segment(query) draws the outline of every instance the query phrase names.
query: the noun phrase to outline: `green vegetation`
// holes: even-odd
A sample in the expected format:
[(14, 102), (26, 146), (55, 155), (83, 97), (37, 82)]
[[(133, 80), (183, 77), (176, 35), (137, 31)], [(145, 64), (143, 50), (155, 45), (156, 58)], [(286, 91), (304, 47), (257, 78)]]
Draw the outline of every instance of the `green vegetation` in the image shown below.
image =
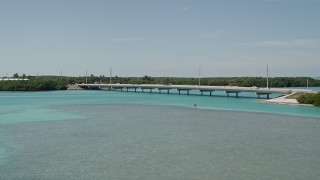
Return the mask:
[[(103, 76), (96, 76), (92, 74), (86, 78), (87, 77), (81, 76), (77, 77), (57, 76), (27, 76), (24, 74), (20, 77), (18, 73), (14, 73), (13, 77), (18, 78), (26, 78), (30, 80), (26, 81), (0, 81), (0, 91), (34, 91), (57, 90), (61, 90), (66, 89), (67, 84), (81, 84), (86, 82), (90, 84), (95, 83), (109, 83), (111, 78)], [(153, 77), (146, 75), (142, 77), (120, 77), (118, 76), (112, 77), (112, 83), (129, 84), (161, 84), (184, 85), (198, 85), (198, 78), (170, 77)], [(259, 87), (266, 87), (266, 78), (262, 77), (214, 77), (212, 78), (201, 78), (201, 85), (214, 86), (235, 86), (250, 87), (254, 86)], [(309, 86), (320, 86), (320, 80), (312, 78), (306, 77), (276, 77), (272, 78), (269, 78), (269, 87), (305, 87), (308, 79), (309, 83)]]
[[(198, 78), (193, 78), (171, 77), (152, 77), (147, 75), (143, 77), (120, 77), (116, 76), (112, 78), (112, 83), (131, 84), (159, 84), (192, 85), (198, 85)], [(266, 87), (266, 78), (262, 77), (214, 77), (212, 78), (201, 78), (201, 85), (218, 86), (235, 86), (250, 87), (254, 86), (261, 87)], [(269, 87), (305, 87), (308, 79), (309, 83), (309, 86), (320, 86), (320, 80), (315, 79), (307, 77), (275, 77), (273, 78), (269, 78)], [(109, 83), (109, 77), (99, 76), (94, 76), (92, 75), (87, 78), (87, 83)], [(77, 84), (85, 83), (85, 77), (70, 77), (70, 83), (79, 83)]]
[(304, 93), (306, 94), (303, 94), (297, 98), (298, 102), (302, 104), (314, 104), (312, 105), (316, 106), (320, 107), (320, 93), (314, 94), (308, 93)]
[(57, 80), (53, 79), (43, 78), (32, 78), (30, 80), (26, 80), (6, 81), (0, 81), (0, 91), (40, 91), (59, 90), (65, 90), (66, 88), (66, 81)]
[[(112, 83), (131, 84), (159, 84), (190, 85), (198, 85), (198, 78), (171, 77), (152, 77), (147, 75), (143, 77), (120, 77), (116, 76), (112, 78)], [(262, 77), (211, 77), (209, 78), (201, 78), (201, 85), (218, 86), (235, 86), (250, 87), (254, 86), (261, 87), (266, 87), (266, 78)], [(320, 80), (315, 79), (307, 77), (276, 77), (272, 78), (269, 78), (269, 87), (305, 87), (307, 84), (307, 78), (309, 82), (309, 86), (320, 86)], [(110, 81), (109, 77), (102, 76), (98, 76), (90, 75), (87, 79), (87, 83), (109, 83)], [(86, 77), (66, 77), (70, 84), (76, 83), (80, 84), (82, 83), (86, 83)]]

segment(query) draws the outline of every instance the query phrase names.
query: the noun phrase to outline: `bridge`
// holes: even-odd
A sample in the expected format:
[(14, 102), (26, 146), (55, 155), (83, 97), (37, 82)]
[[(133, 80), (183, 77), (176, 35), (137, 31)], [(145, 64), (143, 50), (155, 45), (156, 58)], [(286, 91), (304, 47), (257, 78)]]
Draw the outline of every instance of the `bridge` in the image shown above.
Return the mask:
[(231, 86), (209, 86), (187, 85), (173, 85), (151, 84), (78, 84), (78, 87), (85, 89), (102, 89), (126, 91), (128, 92), (131, 91), (137, 92), (137, 89), (143, 92), (147, 91), (151, 93), (156, 90), (160, 93), (165, 93), (170, 94), (170, 90), (177, 90), (179, 95), (183, 92), (188, 95), (190, 94), (190, 91), (194, 90), (199, 91), (202, 96), (204, 92), (208, 92), (211, 97), (214, 91), (224, 91), (228, 97), (232, 94), (236, 97), (238, 97), (239, 93), (244, 92), (251, 92), (256, 94), (259, 98), (262, 96), (266, 96), (267, 99), (269, 99), (270, 94), (284, 94), (282, 95), (290, 94), (298, 92), (312, 92), (312, 90), (296, 89), (272, 88), (245, 87)]

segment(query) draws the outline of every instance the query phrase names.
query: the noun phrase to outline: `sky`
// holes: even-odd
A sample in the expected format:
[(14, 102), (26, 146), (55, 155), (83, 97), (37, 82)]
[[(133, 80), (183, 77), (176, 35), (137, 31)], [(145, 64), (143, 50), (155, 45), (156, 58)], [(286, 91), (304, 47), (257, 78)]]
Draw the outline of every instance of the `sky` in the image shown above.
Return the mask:
[(301, 76), (320, 77), (320, 0), (0, 0), (0, 77), (11, 76), (15, 73), (30, 75), (53, 75), (84, 76), (87, 68), (88, 74), (109, 76), (111, 67), (113, 75), (128, 77), (147, 75), (153, 77), (198, 77), (199, 71), (202, 77), (264, 76), (269, 65), (269, 76)]

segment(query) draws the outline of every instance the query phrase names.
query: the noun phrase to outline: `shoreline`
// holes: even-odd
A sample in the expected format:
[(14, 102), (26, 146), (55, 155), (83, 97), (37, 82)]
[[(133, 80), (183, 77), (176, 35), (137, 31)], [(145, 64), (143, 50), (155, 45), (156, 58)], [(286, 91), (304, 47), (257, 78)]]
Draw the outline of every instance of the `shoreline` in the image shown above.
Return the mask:
[(310, 107), (314, 107), (314, 105), (310, 104), (301, 104), (296, 100), (298, 99), (288, 99), (287, 97), (294, 95), (296, 93), (291, 93), (293, 94), (290, 94), (283, 96), (271, 99), (265, 100), (263, 102), (271, 104), (277, 104), (288, 105), (305, 106)]
[(84, 89), (78, 86), (78, 84), (69, 84), (66, 86), (66, 90), (84, 90)]

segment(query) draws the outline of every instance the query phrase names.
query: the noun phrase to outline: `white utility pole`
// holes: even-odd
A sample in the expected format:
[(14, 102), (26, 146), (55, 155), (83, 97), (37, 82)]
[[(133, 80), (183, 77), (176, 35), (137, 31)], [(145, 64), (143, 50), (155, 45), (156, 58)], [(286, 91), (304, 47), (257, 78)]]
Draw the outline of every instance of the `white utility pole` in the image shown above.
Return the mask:
[(199, 65), (199, 75), (198, 86), (202, 85), (201, 84), (201, 67)]
[(87, 83), (87, 68), (86, 70), (86, 85)]
[(112, 82), (112, 68), (110, 68), (110, 80), (109, 84), (113, 83)]
[(267, 66), (267, 88), (269, 88), (269, 72), (268, 63)]

